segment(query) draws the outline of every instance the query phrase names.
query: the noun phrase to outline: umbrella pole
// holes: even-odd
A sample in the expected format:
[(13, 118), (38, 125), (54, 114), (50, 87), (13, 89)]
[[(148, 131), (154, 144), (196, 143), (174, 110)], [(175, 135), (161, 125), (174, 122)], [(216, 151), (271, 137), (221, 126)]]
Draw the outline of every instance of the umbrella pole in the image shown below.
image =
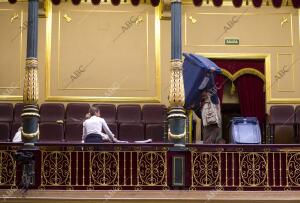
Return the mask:
[(168, 137), (169, 141), (174, 143), (179, 146), (184, 146), (186, 137), (186, 117), (184, 107), (183, 109), (185, 99), (184, 90), (183, 76), (182, 71), (182, 54), (181, 23), (181, 0), (171, 0), (171, 74), (170, 89), (168, 98), (170, 105), (170, 109), (168, 113)]

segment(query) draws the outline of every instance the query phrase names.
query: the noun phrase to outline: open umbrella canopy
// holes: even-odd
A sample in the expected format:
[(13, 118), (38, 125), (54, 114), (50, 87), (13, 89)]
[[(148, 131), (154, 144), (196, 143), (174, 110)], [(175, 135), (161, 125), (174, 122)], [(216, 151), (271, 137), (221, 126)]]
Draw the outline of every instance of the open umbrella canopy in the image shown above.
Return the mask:
[[(183, 65), (183, 73), (185, 93), (185, 108), (193, 108), (200, 103), (200, 96), (202, 91), (206, 89), (212, 89), (215, 85), (214, 79), (215, 73), (221, 73), (221, 69), (215, 63), (208, 59), (202, 56), (193, 54), (183, 53), (184, 57), (185, 57)], [(213, 68), (215, 71), (212, 72)]]

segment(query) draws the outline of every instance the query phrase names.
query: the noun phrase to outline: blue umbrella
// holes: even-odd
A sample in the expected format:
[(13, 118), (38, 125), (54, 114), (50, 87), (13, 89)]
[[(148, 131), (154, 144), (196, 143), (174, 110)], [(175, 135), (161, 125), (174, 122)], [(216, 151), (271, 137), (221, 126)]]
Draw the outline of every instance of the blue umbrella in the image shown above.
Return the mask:
[[(200, 103), (200, 96), (202, 91), (212, 89), (215, 85), (214, 78), (216, 73), (221, 73), (221, 69), (215, 63), (208, 59), (202, 56), (193, 54), (183, 53), (184, 57), (185, 57), (183, 65), (183, 73), (185, 92), (185, 108), (193, 108)], [(217, 99), (215, 96), (211, 99), (213, 100)], [(216, 70), (212, 73), (212, 69)]]

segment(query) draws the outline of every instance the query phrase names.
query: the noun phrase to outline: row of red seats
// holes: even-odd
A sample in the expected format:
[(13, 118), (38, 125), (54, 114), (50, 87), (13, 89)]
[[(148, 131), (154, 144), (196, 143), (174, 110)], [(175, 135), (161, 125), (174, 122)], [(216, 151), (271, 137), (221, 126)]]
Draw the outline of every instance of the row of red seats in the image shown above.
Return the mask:
[[(141, 105), (129, 104), (116, 106), (112, 104), (92, 104), (99, 107), (101, 115), (106, 121), (112, 132), (121, 140), (135, 141), (138, 140), (151, 139), (155, 142), (163, 142), (164, 140), (166, 113), (166, 105), (144, 105), (141, 109)], [(85, 115), (89, 112), (90, 105), (85, 103), (69, 103), (66, 107), (60, 103), (43, 103), (40, 107), (40, 123), (39, 127), (40, 131), (40, 141), (80, 141), (82, 134), (82, 124), (85, 119)], [(21, 125), (21, 115), (24, 105), (21, 103), (17, 103), (13, 108), (13, 105), (9, 103), (0, 103), (0, 141), (7, 141), (11, 140)]]
[[(268, 118), (268, 123), (270, 127), (269, 132), (270, 137), (269, 138), (268, 142), (271, 143), (299, 143), (300, 133), (300, 107), (299, 105), (294, 108), (294, 106), (290, 105), (275, 105), (270, 107), (270, 114)], [(288, 131), (289, 131), (293, 132), (291, 133), (293, 137), (287, 138)]]

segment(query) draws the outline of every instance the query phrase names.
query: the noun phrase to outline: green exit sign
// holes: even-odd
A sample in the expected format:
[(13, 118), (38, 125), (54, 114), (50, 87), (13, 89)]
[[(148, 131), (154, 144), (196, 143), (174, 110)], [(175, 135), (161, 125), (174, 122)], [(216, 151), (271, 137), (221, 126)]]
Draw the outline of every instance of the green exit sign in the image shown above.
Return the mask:
[(233, 38), (229, 39), (225, 39), (225, 45), (239, 45), (239, 39), (236, 39)]

